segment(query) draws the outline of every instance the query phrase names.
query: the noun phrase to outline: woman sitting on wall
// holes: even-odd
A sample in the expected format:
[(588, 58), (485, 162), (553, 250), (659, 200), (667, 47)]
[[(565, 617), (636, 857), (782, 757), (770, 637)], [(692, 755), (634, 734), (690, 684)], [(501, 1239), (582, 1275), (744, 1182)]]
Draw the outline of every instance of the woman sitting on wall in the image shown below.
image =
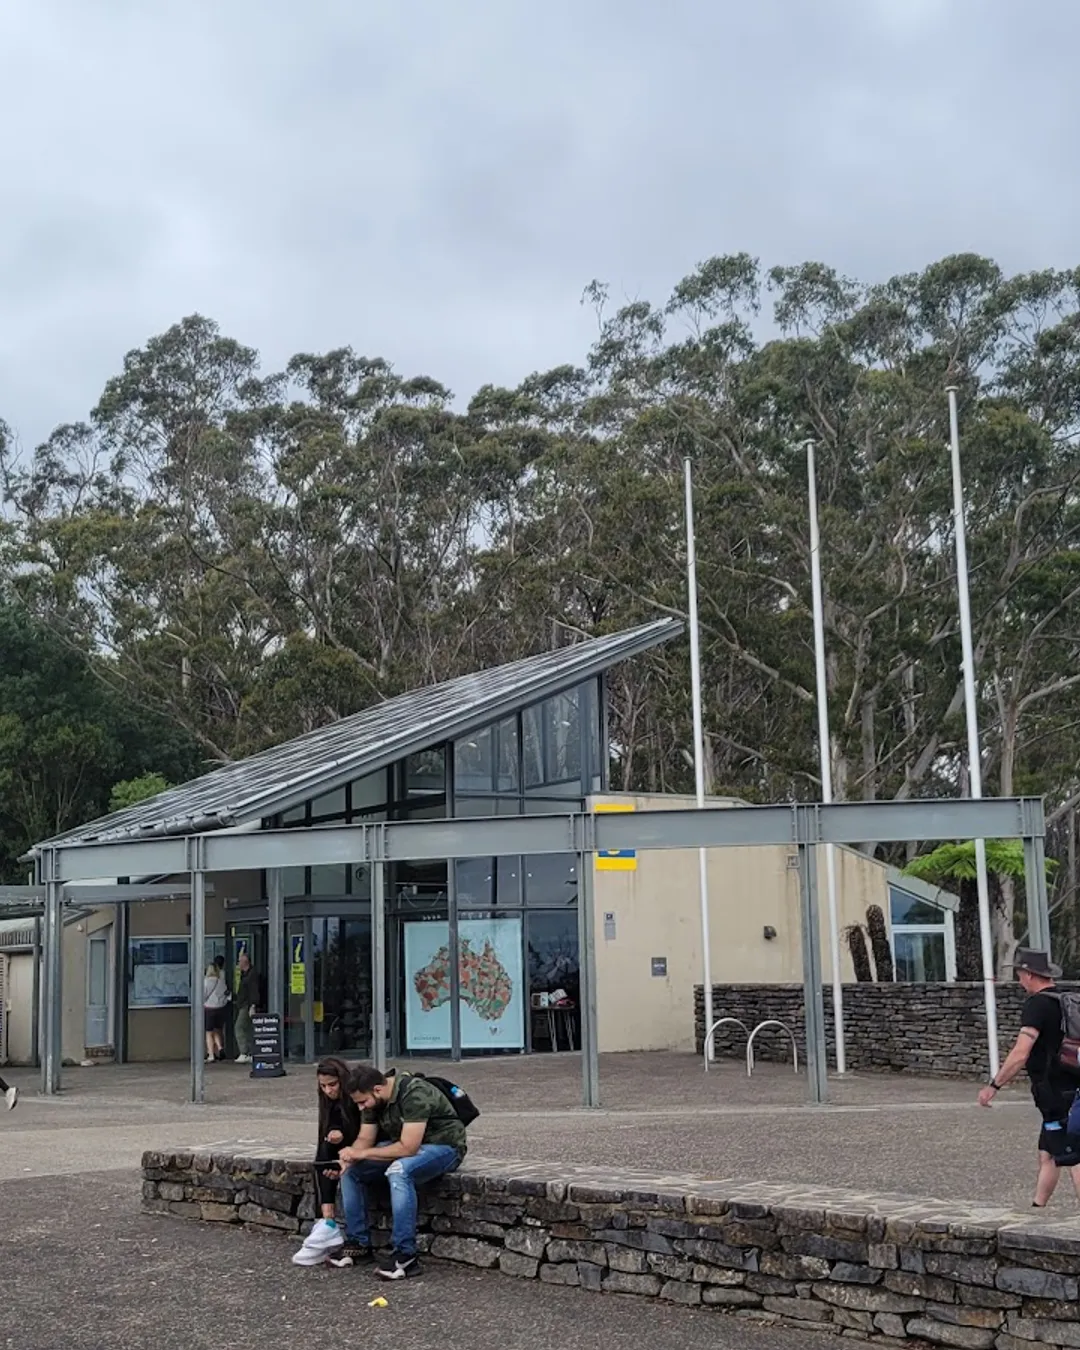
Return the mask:
[(343, 1234), (335, 1219), (335, 1203), (341, 1171), (338, 1154), (341, 1149), (352, 1144), (359, 1133), (361, 1124), (360, 1112), (346, 1092), (344, 1086), (352, 1070), (341, 1058), (327, 1057), (317, 1064), (318, 1104), (318, 1140), (315, 1164), (316, 1191), (320, 1207), (320, 1217), (302, 1246), (292, 1257), (293, 1264), (319, 1266), (344, 1243)]

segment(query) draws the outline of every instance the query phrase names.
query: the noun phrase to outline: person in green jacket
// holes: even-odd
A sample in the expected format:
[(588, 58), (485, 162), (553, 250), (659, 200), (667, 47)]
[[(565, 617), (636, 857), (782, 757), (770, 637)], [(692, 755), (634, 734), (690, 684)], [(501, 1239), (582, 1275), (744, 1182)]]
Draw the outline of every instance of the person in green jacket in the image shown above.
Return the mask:
[(246, 951), (240, 954), (238, 961), (240, 976), (236, 994), (236, 1011), (234, 1028), (238, 1049), (237, 1063), (251, 1063), (254, 1045), (254, 1039), (251, 1018), (257, 1012), (258, 994), (258, 977)]
[(344, 1169), (339, 1183), (346, 1222), (345, 1244), (340, 1253), (330, 1258), (332, 1266), (352, 1266), (372, 1259), (366, 1190), (367, 1184), (384, 1178), (389, 1183), (392, 1215), (392, 1253), (375, 1271), (380, 1278), (399, 1281), (420, 1274), (417, 1252), (417, 1186), (459, 1168), (467, 1151), (466, 1130), (449, 1099), (434, 1084), (412, 1074), (386, 1074), (367, 1064), (354, 1070), (345, 1088), (362, 1113), (360, 1132), (354, 1144), (340, 1150), (339, 1157)]

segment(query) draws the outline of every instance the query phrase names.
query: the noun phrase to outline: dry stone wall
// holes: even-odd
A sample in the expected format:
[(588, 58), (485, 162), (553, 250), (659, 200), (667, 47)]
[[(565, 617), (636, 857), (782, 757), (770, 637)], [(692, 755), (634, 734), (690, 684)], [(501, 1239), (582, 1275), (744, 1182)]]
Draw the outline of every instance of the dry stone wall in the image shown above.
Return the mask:
[[(1036, 1345), (1080, 1347), (1080, 1220), (1059, 1221), (985, 1206), (788, 1185), (469, 1159), (464, 1169), (421, 1192), (420, 1247), (434, 1257), (541, 1282), (709, 1308), (747, 1318), (816, 1328), (888, 1343), (925, 1343), (981, 1350), (1033, 1350)], [(143, 1156), (143, 1209), (153, 1213), (274, 1230), (299, 1240), (316, 1216), (310, 1162), (293, 1149), (260, 1154), (151, 1152)], [(376, 1211), (377, 1234), (385, 1236), (390, 1216)]]
[[(858, 1071), (905, 1071), (927, 1076), (979, 1078), (987, 1074), (986, 1025), (983, 989), (979, 983), (934, 984), (853, 984), (843, 986), (847, 1068)], [(801, 1057), (806, 1053), (802, 985), (715, 984), (713, 1002), (715, 1017), (734, 1016), (751, 1029), (766, 1019), (778, 1019), (793, 1028)], [(1018, 1032), (1023, 993), (1017, 984), (1002, 984), (996, 987), (1002, 1058)], [(790, 1040), (774, 1029), (764, 1029), (754, 1040), (755, 1059), (783, 1060), (790, 1059)], [(717, 1055), (744, 1058), (746, 1037), (737, 1027), (722, 1027), (716, 1038)], [(695, 1036), (699, 1054), (703, 1047), (704, 1023), (702, 986), (695, 987)], [(835, 1043), (831, 985), (823, 988), (830, 1061)]]

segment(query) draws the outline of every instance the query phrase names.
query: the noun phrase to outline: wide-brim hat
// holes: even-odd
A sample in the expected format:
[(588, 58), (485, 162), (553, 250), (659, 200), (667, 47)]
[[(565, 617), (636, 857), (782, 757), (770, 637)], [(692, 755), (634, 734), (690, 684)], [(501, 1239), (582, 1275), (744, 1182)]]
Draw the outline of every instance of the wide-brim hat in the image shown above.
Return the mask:
[(1055, 979), (1060, 978), (1063, 969), (1050, 961), (1048, 953), (1041, 950), (1025, 948), (1017, 948), (1010, 966), (1017, 971), (1024, 971), (1044, 978)]

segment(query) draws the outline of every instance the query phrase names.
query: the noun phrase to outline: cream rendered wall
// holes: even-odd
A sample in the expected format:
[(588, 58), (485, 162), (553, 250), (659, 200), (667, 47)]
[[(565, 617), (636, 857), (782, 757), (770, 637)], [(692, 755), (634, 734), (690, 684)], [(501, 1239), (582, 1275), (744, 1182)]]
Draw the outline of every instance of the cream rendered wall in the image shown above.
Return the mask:
[(17, 952), (9, 954), (8, 969), (7, 1053), (9, 1062), (13, 1064), (32, 1064), (34, 1055), (32, 1006), (34, 989), (34, 961), (32, 953)]
[[(601, 1051), (648, 1049), (693, 1049), (694, 986), (702, 982), (697, 849), (639, 851), (636, 872), (593, 871), (598, 985), (598, 1036)], [(708, 873), (712, 974), (714, 983), (801, 983), (802, 977), (798, 873), (789, 863), (795, 848), (774, 846), (758, 848), (718, 848), (708, 852)], [(836, 849), (839, 926), (865, 921), (866, 906), (876, 902), (887, 910), (887, 874), (882, 865), (849, 849)], [(627, 803), (637, 811), (693, 807), (694, 798), (605, 795), (594, 798), (594, 803)], [(819, 866), (822, 960), (825, 981), (831, 979), (831, 968), (824, 851), (820, 850)], [(846, 945), (841, 948), (842, 979), (855, 979)], [(659, 978), (650, 973), (654, 956), (667, 959), (667, 974)], [(710, 809), (740, 809), (732, 800), (710, 800)], [(605, 937), (606, 915), (614, 919), (615, 937)], [(764, 938), (766, 925), (776, 930), (775, 939)]]

